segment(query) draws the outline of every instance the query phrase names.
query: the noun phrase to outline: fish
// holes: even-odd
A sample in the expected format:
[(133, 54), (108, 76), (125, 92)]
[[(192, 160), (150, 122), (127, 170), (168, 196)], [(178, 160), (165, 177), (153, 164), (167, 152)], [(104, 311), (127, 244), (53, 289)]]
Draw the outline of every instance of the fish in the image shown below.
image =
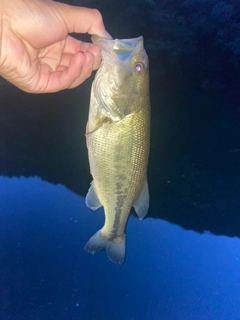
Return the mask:
[(86, 251), (93, 254), (105, 249), (108, 257), (113, 263), (122, 264), (125, 259), (126, 227), (132, 206), (140, 220), (143, 219), (147, 213), (149, 206), (149, 194), (147, 178), (147, 171), (150, 143), (150, 107), (149, 84), (149, 66), (148, 57), (144, 48), (142, 36), (130, 39), (106, 39), (93, 35), (91, 40), (101, 47), (102, 61), (92, 84), (88, 120), (86, 130), (86, 141), (91, 175), (93, 179), (85, 200), (87, 207), (95, 210), (103, 206), (105, 218), (104, 226), (90, 238), (85, 247)]

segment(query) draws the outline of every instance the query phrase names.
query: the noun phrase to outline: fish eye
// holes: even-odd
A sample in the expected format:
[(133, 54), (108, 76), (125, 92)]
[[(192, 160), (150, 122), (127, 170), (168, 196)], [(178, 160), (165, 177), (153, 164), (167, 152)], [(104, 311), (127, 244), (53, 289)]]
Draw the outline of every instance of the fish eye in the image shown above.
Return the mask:
[(143, 63), (139, 62), (138, 61), (135, 65), (135, 71), (139, 74), (140, 74), (144, 71), (144, 67)]

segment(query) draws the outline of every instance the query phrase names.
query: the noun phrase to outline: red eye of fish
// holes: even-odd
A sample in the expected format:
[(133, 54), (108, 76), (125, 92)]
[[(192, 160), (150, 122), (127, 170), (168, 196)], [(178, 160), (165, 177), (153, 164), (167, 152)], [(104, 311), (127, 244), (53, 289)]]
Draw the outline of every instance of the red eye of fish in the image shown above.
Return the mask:
[(137, 64), (136, 62), (135, 69), (138, 74), (140, 74), (144, 71), (144, 67), (143, 63), (139, 62)]

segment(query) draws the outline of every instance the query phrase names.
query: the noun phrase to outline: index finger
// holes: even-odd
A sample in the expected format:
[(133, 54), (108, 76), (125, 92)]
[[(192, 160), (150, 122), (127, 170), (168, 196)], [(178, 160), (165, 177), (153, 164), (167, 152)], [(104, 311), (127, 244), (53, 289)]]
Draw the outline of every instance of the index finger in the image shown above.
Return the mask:
[(69, 33), (75, 32), (76, 33), (87, 33), (91, 35), (95, 34), (101, 37), (109, 39), (113, 39), (110, 35), (106, 30), (104, 25), (101, 13), (97, 9), (93, 9), (82, 7), (73, 6), (55, 2), (61, 12), (62, 17), (63, 17), (67, 27)]

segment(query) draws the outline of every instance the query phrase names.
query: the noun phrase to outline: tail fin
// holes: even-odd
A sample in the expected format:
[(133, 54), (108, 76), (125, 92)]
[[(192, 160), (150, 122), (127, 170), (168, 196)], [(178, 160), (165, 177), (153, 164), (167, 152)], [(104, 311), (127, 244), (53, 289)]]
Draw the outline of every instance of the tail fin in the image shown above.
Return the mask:
[(118, 264), (122, 264), (124, 262), (125, 256), (125, 235), (121, 242), (114, 242), (113, 240), (109, 240), (103, 237), (101, 233), (101, 230), (100, 230), (92, 236), (87, 243), (85, 247), (85, 250), (90, 253), (93, 254), (101, 250), (106, 249), (106, 252), (109, 259), (113, 262)]

